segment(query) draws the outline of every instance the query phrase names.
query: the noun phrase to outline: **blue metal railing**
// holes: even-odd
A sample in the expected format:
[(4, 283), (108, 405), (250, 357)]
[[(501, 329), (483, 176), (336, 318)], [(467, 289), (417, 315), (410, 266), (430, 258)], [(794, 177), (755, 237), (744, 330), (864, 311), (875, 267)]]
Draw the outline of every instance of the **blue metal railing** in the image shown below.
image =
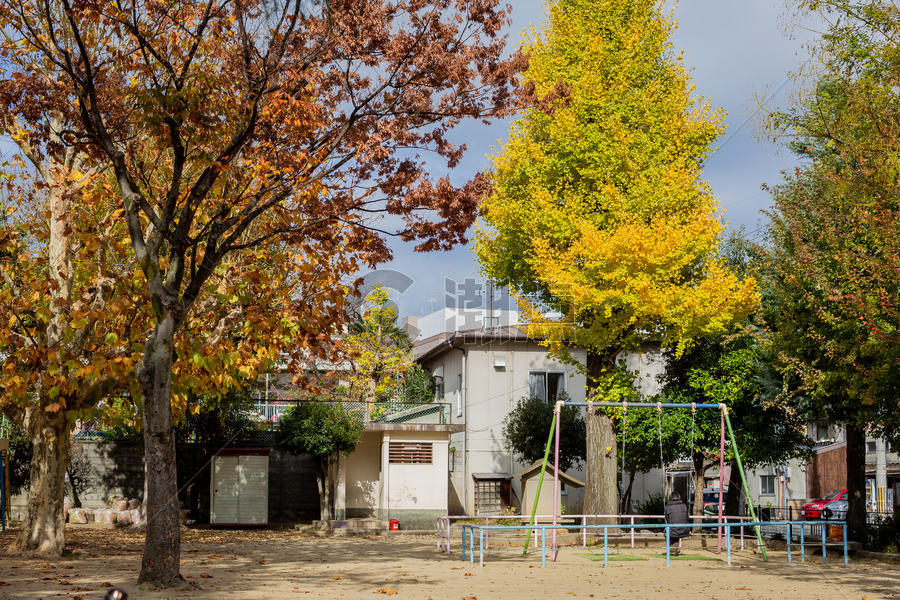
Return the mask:
[[(587, 525), (514, 525), (510, 526), (492, 525), (462, 524), (462, 560), (466, 560), (467, 550), (470, 562), (475, 563), (475, 533), (478, 529), (479, 553), (479, 562), (482, 567), (484, 563), (485, 531), (528, 531), (541, 530), (541, 564), (546, 567), (546, 530), (571, 530), (594, 529), (603, 530), (604, 567), (608, 566), (608, 529), (633, 529), (665, 528), (666, 556), (666, 566), (670, 565), (671, 554), (670, 539), (670, 528), (675, 527), (685, 527), (681, 524), (633, 524)], [(809, 525), (810, 521), (751, 522), (756, 526), (780, 526), (786, 528), (787, 552), (787, 561), (792, 563), (792, 528), (800, 525), (800, 542), (801, 562), (805, 560), (805, 541), (803, 525)], [(690, 527), (717, 528), (725, 528), (727, 562), (730, 566), (732, 562), (731, 537), (732, 528), (741, 526), (733, 523), (708, 523), (700, 524), (694, 523)], [(842, 541), (844, 564), (848, 564), (847, 524), (821, 521), (813, 523), (823, 525), (842, 526), (843, 532)], [(827, 535), (821, 535), (821, 545), (823, 563), (827, 563)], [(467, 546), (467, 529), (469, 533)]]

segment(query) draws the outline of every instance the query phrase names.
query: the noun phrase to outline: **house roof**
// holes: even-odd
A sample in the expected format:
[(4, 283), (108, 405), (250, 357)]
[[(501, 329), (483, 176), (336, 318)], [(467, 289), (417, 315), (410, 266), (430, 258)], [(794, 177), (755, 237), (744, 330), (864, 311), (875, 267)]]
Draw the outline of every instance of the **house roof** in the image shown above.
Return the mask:
[(416, 342), (413, 348), (413, 357), (417, 361), (436, 357), (451, 349), (454, 342), (466, 343), (492, 341), (510, 341), (525, 342), (534, 340), (527, 335), (523, 329), (517, 326), (503, 326), (496, 328), (489, 329), (477, 328), (452, 332), (443, 332)]
[[(529, 478), (539, 473), (543, 462), (542, 460), (537, 460), (530, 466), (512, 475), (512, 478), (520, 478), (524, 480)], [(568, 485), (575, 487), (584, 487), (585, 483), (575, 478), (570, 476), (563, 472), (559, 472), (559, 479)], [(555, 470), (555, 466), (548, 462), (546, 474), (552, 476)]]

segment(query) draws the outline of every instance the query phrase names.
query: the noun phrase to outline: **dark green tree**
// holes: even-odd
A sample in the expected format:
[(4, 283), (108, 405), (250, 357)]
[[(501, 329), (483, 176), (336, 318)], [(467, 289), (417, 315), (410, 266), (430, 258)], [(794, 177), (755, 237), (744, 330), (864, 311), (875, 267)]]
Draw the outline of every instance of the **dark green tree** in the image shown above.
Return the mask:
[(320, 517), (324, 522), (331, 518), (331, 502), (333, 486), (333, 466), (337, 458), (342, 455), (346, 456), (355, 449), (361, 438), (363, 427), (360, 417), (347, 410), (343, 403), (331, 403), (313, 400), (298, 403), (282, 416), (275, 434), (275, 444), (279, 449), (296, 454), (309, 453), (315, 458), (317, 482), (320, 496)]
[[(543, 459), (552, 421), (554, 405), (535, 397), (521, 399), (503, 421), (503, 431), (507, 447), (518, 459), (527, 464)], [(559, 468), (563, 472), (584, 462), (586, 453), (585, 422), (578, 407), (564, 406), (560, 416), (560, 443)], [(560, 395), (559, 400), (568, 400), (568, 396)]]
[(801, 9), (814, 12), (827, 29), (811, 50), (818, 65), (813, 78), (799, 82), (803, 90), (793, 105), (770, 116), (773, 136), (782, 140), (804, 160), (800, 167), (775, 188), (764, 285), (770, 297), (766, 317), (771, 349), (789, 380), (784, 395), (811, 420), (827, 420), (843, 424), (846, 437), (846, 466), (849, 507), (847, 519), (852, 539), (863, 541), (865, 526), (865, 440), (867, 432), (900, 441), (900, 412), (896, 401), (900, 378), (900, 187), (896, 158), (900, 132), (897, 127), (900, 32), (900, 6), (889, 0), (797, 0)]

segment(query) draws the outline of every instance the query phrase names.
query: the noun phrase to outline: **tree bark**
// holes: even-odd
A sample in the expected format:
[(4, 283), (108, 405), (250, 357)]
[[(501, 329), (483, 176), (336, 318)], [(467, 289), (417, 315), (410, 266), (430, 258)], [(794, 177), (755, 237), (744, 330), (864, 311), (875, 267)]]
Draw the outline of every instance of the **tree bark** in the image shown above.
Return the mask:
[[(616, 434), (611, 419), (601, 408), (591, 408), (586, 414), (586, 481), (584, 499), (584, 514), (615, 514), (617, 507), (617, 470), (616, 466), (617, 448)], [(592, 391), (603, 376), (605, 366), (609, 366), (602, 357), (589, 351), (587, 359), (588, 383), (589, 388), (588, 397), (592, 397)], [(612, 518), (591, 520), (598, 524), (614, 524), (616, 520)]]
[(330, 479), (329, 474), (330, 466), (327, 461), (319, 461), (316, 477), (319, 494), (320, 506), (320, 519), (323, 523), (330, 520), (330, 508), (331, 504), (330, 497)]
[(865, 430), (855, 423), (846, 423), (846, 458), (848, 509), (847, 517), (848, 533), (849, 538), (856, 541), (863, 541), (865, 536), (866, 522), (866, 496), (865, 455), (866, 451)]
[(696, 516), (703, 514), (703, 495), (705, 474), (704, 463), (704, 455), (700, 452), (695, 452), (692, 458), (694, 471), (695, 475), (693, 479), (693, 505), (692, 514)]
[(631, 510), (630, 506), (634, 480), (635, 480), (635, 472), (631, 471), (629, 474), (629, 479), (627, 487), (623, 493), (620, 508), (620, 514), (630, 514)]
[(31, 464), (27, 512), (12, 550), (19, 552), (49, 557), (61, 557), (65, 546), (65, 517), (64, 508), (65, 486), (65, 473), (68, 460), (71, 431), (64, 410), (49, 412), (45, 410), (43, 403), (38, 402), (26, 408), (24, 426), (33, 448)]
[(740, 516), (742, 513), (742, 505), (741, 501), (743, 485), (736, 465), (731, 464), (727, 492), (723, 509), (726, 516)]
[(145, 347), (145, 353), (137, 375), (143, 398), (142, 412), (144, 427), (144, 443), (146, 490), (144, 505), (147, 524), (141, 571), (138, 582), (165, 587), (178, 584), (184, 581), (180, 573), (180, 513), (178, 495), (174, 430), (170, 400), (172, 367), (174, 352), (175, 319), (170, 312), (165, 311), (158, 315), (155, 328)]
[(82, 503), (79, 496), (76, 483), (75, 478), (70, 470), (66, 470), (69, 476), (69, 483), (72, 495), (72, 504), (74, 508), (82, 508)]

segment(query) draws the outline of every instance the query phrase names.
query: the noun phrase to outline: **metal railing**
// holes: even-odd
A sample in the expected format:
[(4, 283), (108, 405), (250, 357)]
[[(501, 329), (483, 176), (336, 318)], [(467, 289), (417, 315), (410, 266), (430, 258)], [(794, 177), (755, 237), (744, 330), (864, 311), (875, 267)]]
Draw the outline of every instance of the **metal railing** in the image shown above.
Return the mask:
[[(451, 404), (434, 402), (422, 403), (417, 403), (389, 400), (374, 402), (356, 401), (328, 402), (341, 406), (349, 413), (358, 417), (361, 423), (406, 423), (429, 424), (449, 424), (451, 420)], [(258, 421), (275, 425), (285, 413), (297, 403), (297, 401), (262, 401), (252, 404), (252, 410), (257, 416)]]
[[(630, 547), (635, 548), (635, 534), (637, 529), (657, 527), (664, 524), (665, 515), (638, 515), (634, 514), (618, 515), (561, 515), (557, 517), (562, 521), (581, 520), (581, 524), (578, 528), (582, 534), (582, 547), (587, 547), (587, 541), (588, 519), (615, 518), (628, 523), (622, 523), (622, 527), (628, 527), (630, 536)], [(451, 529), (454, 521), (471, 521), (475, 520), (484, 521), (484, 526), (490, 526), (490, 520), (518, 520), (529, 521), (530, 517), (523, 515), (492, 515), (475, 517), (463, 515), (437, 517), (436, 525), (437, 549), (450, 554), (451, 538)], [(723, 523), (732, 523), (739, 528), (740, 549), (744, 550), (744, 531), (745, 525), (751, 525), (749, 516), (723, 516)], [(706, 515), (701, 516), (689, 515), (692, 520), (706, 520), (715, 519), (718, 525), (718, 517)], [(525, 528), (533, 528), (534, 542), (537, 545), (537, 533), (540, 526), (524, 525)], [(552, 520), (553, 515), (536, 515), (535, 520)], [(660, 524), (635, 523), (642, 520), (659, 520)], [(485, 547), (488, 543), (488, 538), (485, 534)], [(576, 527), (576, 525), (567, 526), (565, 528)], [(463, 525), (475, 525), (470, 522)]]
[[(476, 529), (478, 531), (479, 547), (479, 564), (484, 566), (484, 554), (487, 547), (487, 536), (489, 531), (527, 531), (535, 529), (541, 532), (541, 564), (546, 567), (547, 551), (547, 530), (556, 530), (563, 529), (570, 530), (591, 529), (603, 532), (604, 567), (608, 566), (609, 558), (608, 535), (610, 529), (620, 530), (627, 528), (665, 528), (666, 566), (670, 566), (671, 556), (670, 531), (672, 527), (682, 527), (682, 524), (649, 524), (583, 525), (526, 525), (514, 526), (463, 524), (461, 528), (461, 542), (462, 560), (466, 560), (467, 550), (469, 562), (475, 563), (474, 545)], [(776, 526), (785, 528), (787, 543), (787, 562), (793, 562), (792, 547), (792, 528), (805, 523), (803, 522), (782, 521), (754, 523), (760, 526)], [(732, 565), (732, 528), (738, 525), (727, 523), (705, 523), (692, 526), (703, 528), (725, 528), (725, 533), (727, 564)], [(848, 564), (847, 524), (829, 524), (842, 527), (842, 542), (832, 542), (833, 547), (836, 543), (842, 546), (844, 564)], [(806, 540), (801, 526), (799, 543), (801, 563), (806, 559)], [(815, 545), (821, 545), (823, 563), (827, 563), (827, 540), (825, 536)], [(467, 545), (467, 530), (469, 533)], [(552, 560), (556, 558), (554, 553)]]

